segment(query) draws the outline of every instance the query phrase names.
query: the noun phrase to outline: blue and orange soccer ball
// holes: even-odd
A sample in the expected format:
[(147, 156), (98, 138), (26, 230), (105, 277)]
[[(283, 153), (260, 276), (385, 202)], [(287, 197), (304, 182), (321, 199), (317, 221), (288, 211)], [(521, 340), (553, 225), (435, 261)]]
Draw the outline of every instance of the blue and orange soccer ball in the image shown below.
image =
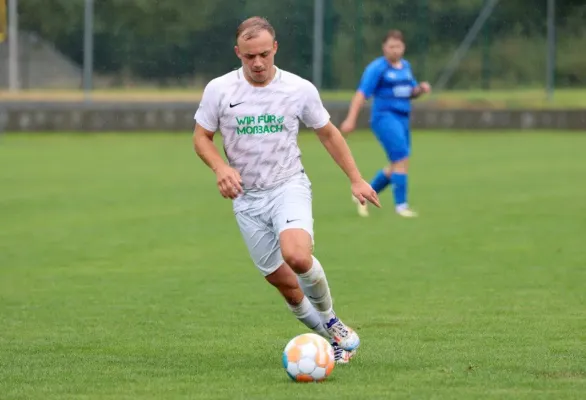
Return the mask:
[(283, 365), (288, 376), (293, 380), (297, 382), (320, 382), (326, 379), (330, 375), (334, 368), (335, 363), (333, 347), (325, 338), (313, 333), (305, 333), (297, 336), (288, 342), (284, 350), (282, 357)]

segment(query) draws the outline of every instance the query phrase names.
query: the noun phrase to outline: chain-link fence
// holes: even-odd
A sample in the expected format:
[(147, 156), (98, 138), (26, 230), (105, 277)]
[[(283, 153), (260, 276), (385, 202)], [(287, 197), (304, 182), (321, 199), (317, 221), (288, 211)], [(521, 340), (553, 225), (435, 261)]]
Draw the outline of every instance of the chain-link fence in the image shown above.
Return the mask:
[[(470, 44), (454, 64), (449, 63), (491, 0), (322, 0), (323, 6), (319, 21), (315, 20), (316, 0), (95, 0), (92, 7), (93, 31), (92, 83), (96, 88), (138, 86), (198, 87), (212, 77), (239, 66), (233, 51), (235, 29), (239, 22), (252, 15), (266, 16), (276, 28), (280, 49), (276, 59), (279, 66), (314, 81), (316, 64), (321, 72), (319, 77), (325, 89), (353, 90), (366, 64), (381, 53), (381, 41), (387, 30), (394, 28), (404, 31), (408, 46), (406, 57), (410, 60), (418, 77), (435, 83), (441, 76), (448, 77), (446, 88), (463, 89), (500, 89), (544, 86), (546, 81), (547, 47), (547, 0), (525, 1), (495, 1), (482, 24), (476, 25), (477, 35), (468, 36)], [(84, 0), (10, 0), (18, 4), (19, 50), (19, 83), (21, 88), (64, 87), (82, 88), (84, 53)], [(581, 0), (557, 0), (555, 22), (556, 29), (555, 80), (557, 87), (586, 86), (586, 57), (581, 49), (586, 48), (586, 4)], [(7, 39), (0, 46), (0, 86), (7, 87), (9, 58)], [(321, 39), (313, 36), (317, 25), (323, 33)], [(315, 54), (315, 40), (319, 40), (321, 54)]]

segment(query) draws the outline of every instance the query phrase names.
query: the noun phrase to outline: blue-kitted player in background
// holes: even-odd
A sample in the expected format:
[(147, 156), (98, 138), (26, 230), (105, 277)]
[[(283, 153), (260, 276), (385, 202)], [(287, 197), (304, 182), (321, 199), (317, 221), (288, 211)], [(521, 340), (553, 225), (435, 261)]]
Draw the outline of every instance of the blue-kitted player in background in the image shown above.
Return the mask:
[[(357, 91), (352, 101), (346, 118), (341, 125), (341, 131), (346, 134), (354, 130), (359, 112), (366, 99), (373, 97), (370, 125), (375, 135), (385, 151), (390, 164), (379, 171), (370, 183), (375, 192), (381, 192), (387, 185), (392, 184), (396, 212), (403, 217), (414, 217), (418, 215), (409, 207), (407, 200), (408, 182), (408, 161), (411, 149), (410, 119), (411, 105), (411, 100), (432, 90), (428, 82), (418, 83), (413, 75), (409, 61), (403, 59), (405, 44), (402, 33), (396, 30), (390, 30), (383, 41), (382, 47), (383, 55), (373, 61), (366, 67)], [(368, 216), (366, 205), (362, 205), (354, 199), (358, 207), (358, 211), (361, 216)]]

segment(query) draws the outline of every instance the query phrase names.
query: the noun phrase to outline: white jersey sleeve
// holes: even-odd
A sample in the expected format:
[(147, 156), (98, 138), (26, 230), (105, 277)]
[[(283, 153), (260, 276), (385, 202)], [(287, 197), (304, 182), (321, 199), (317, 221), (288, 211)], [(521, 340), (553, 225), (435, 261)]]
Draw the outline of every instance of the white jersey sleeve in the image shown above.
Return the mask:
[(219, 128), (219, 105), (220, 101), (219, 96), (219, 89), (216, 81), (214, 80), (207, 84), (205, 88), (197, 110), (194, 117), (197, 123), (207, 130), (209, 131), (216, 132)]
[(308, 128), (317, 129), (324, 127), (330, 121), (330, 115), (323, 104), (317, 89), (311, 82), (305, 81), (304, 91), (305, 93), (305, 98), (301, 113), (300, 119)]

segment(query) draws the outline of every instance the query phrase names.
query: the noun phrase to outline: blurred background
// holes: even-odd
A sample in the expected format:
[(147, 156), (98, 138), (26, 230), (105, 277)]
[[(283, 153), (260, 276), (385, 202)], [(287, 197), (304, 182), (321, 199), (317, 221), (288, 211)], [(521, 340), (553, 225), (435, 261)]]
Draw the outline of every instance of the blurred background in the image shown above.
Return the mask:
[[(470, 100), (515, 101), (510, 98), (491, 98), (489, 93), (524, 92), (526, 101), (553, 100), (553, 89), (574, 89), (586, 86), (586, 58), (580, 50), (586, 48), (586, 3), (582, 0), (501, 1), (489, 0), (166, 0), (0, 0), (3, 38), (0, 48), (0, 90), (9, 92), (42, 90), (99, 91), (154, 88), (179, 91), (199, 91), (207, 81), (219, 73), (238, 67), (238, 61), (233, 52), (234, 32), (240, 21), (252, 15), (265, 16), (274, 24), (281, 47), (277, 57), (278, 65), (311, 80), (324, 91), (335, 91), (343, 99), (354, 89), (365, 66), (380, 53), (380, 41), (390, 28), (404, 30), (408, 46), (406, 57), (410, 60), (419, 79), (429, 81), (436, 86), (436, 91), (466, 91)], [(566, 106), (576, 106), (579, 100), (562, 96), (559, 100)], [(7, 33), (10, 29), (14, 31), (12, 41)]]

